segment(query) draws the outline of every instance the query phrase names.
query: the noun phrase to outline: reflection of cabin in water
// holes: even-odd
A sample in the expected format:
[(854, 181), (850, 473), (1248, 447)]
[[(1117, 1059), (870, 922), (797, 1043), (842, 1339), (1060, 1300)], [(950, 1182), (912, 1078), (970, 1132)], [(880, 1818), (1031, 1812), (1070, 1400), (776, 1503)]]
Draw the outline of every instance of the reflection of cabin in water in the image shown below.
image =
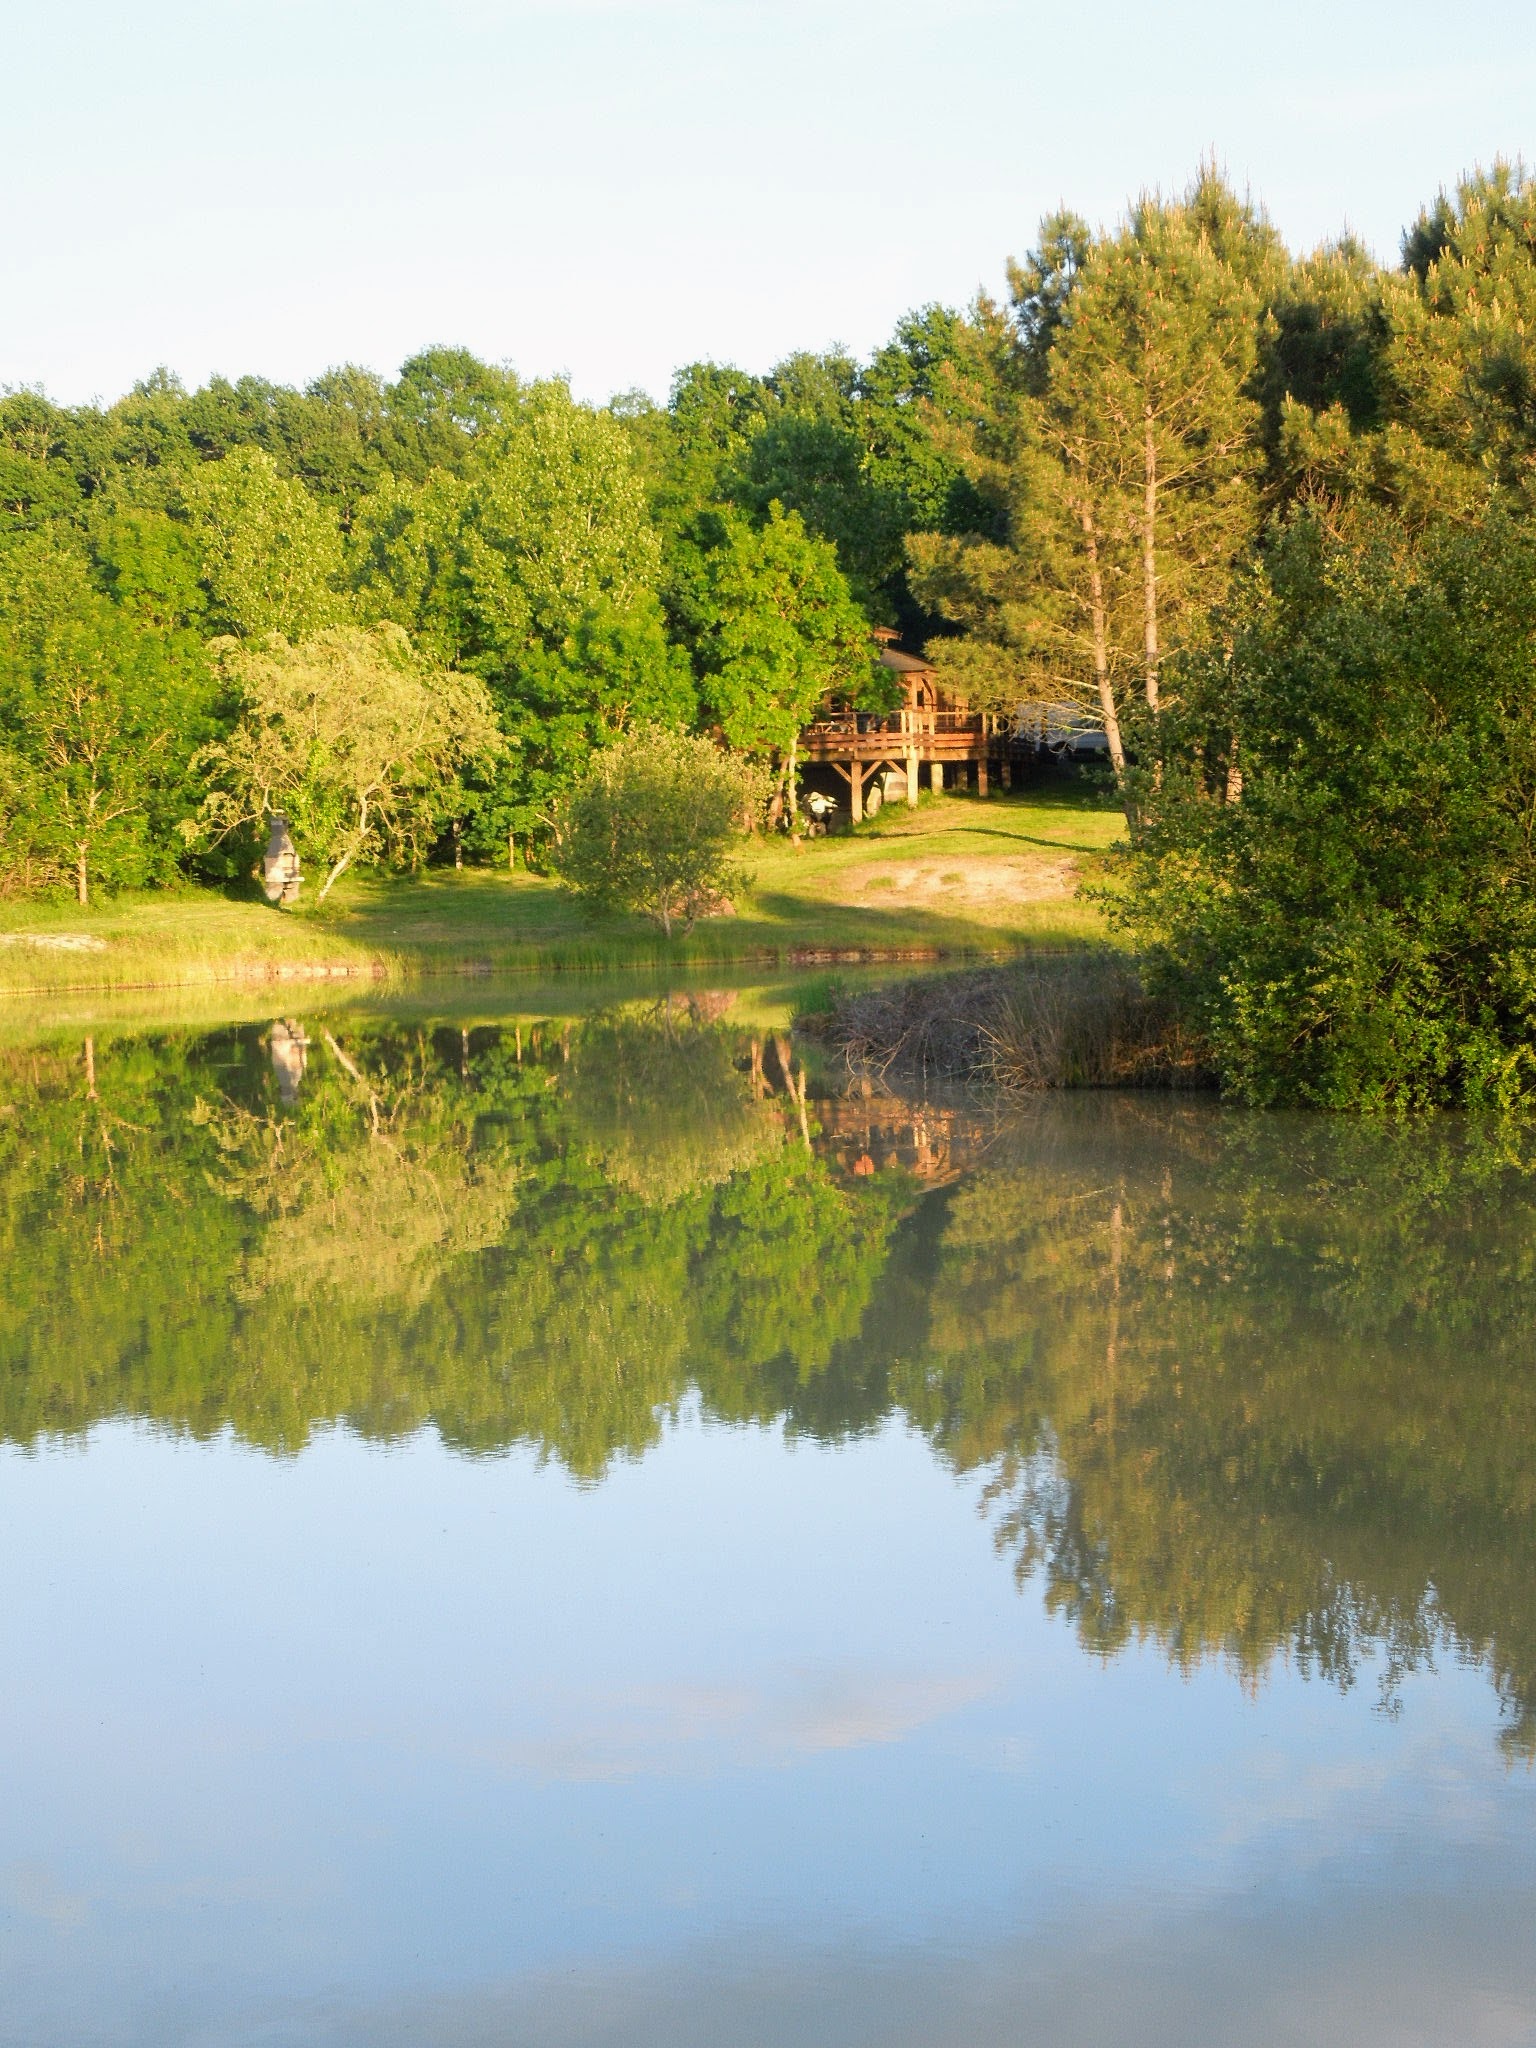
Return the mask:
[(845, 1096), (823, 1095), (815, 1098), (816, 1135), (812, 1135), (807, 1111), (806, 1074), (802, 1055), (797, 1074), (796, 1049), (790, 1034), (772, 1031), (763, 1039), (752, 1037), (748, 1059), (736, 1063), (748, 1069), (753, 1100), (782, 1099), (795, 1114), (807, 1147), (845, 1177), (862, 1178), (884, 1171), (901, 1172), (930, 1187), (948, 1186), (973, 1166), (996, 1136), (995, 1118), (973, 1110), (910, 1101), (876, 1091), (866, 1079)]
[(996, 1134), (995, 1121), (978, 1112), (904, 1101), (896, 1097), (875, 1096), (863, 1098), (822, 1099), (815, 1104), (819, 1133), (813, 1143), (815, 1152), (843, 1175), (858, 1178), (884, 1171), (899, 1171), (933, 1188), (952, 1184), (975, 1166)]
[(827, 705), (801, 736), (801, 754), (808, 767), (828, 768), (846, 786), (849, 814), (855, 823), (878, 809), (883, 801), (904, 800), (915, 805), (923, 769), (933, 790), (969, 786), (985, 797), (996, 778), (1009, 787), (1012, 771), (1010, 720), (971, 709), (965, 701), (942, 687), (932, 664), (899, 648), (893, 630), (876, 628), (880, 661), (900, 680), (904, 697), (899, 707), (887, 713), (865, 712), (834, 704)]

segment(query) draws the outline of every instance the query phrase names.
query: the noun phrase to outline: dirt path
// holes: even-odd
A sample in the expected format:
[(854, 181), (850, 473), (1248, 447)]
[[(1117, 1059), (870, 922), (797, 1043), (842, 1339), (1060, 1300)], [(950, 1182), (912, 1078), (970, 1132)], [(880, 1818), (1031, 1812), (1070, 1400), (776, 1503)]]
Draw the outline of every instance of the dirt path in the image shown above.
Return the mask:
[(1079, 880), (1079, 865), (1075, 857), (1040, 854), (977, 857), (933, 856), (902, 861), (888, 859), (850, 867), (841, 879), (845, 901), (876, 904), (883, 899), (957, 908), (991, 908), (1006, 902), (1030, 904), (1071, 899)]

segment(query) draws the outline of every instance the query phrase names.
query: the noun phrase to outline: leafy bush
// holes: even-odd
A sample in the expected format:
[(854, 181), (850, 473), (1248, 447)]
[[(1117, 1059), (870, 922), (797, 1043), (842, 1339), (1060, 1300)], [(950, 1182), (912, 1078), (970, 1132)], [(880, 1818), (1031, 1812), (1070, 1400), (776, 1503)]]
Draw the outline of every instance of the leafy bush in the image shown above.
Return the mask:
[(653, 918), (669, 938), (677, 920), (690, 930), (698, 915), (717, 901), (732, 877), (728, 848), (752, 820), (760, 798), (760, 776), (708, 740), (650, 727), (624, 737), (598, 754), (570, 799), (563, 820), (557, 871), (598, 910), (639, 911)]
[[(1206, 1037), (1226, 1086), (1253, 1103), (1298, 1102), (1333, 1108), (1531, 1105), (1536, 1095), (1536, 538), (1496, 513), (1410, 547), (1388, 532), (1346, 547), (1310, 517), (1293, 524), (1274, 551), (1265, 582), (1223, 652), (1209, 654), (1183, 677), (1188, 718), (1165, 721), (1144, 825), (1131, 849), (1123, 919), (1148, 950), (1152, 975)], [(1237, 733), (1243, 782), (1231, 801), (1218, 800), (1209, 771), (1219, 730)]]

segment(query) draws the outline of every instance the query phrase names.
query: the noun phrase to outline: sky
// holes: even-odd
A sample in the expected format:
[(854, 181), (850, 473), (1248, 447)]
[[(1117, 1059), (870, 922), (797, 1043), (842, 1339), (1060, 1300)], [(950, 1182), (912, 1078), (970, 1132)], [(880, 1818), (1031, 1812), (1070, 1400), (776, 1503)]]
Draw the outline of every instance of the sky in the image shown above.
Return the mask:
[(1536, 11), (1527, 0), (1492, 0), (1452, 16), (1422, 0), (1293, 0), (1284, 7), (1191, 0), (943, 0), (196, 0), (9, 0), (0, 52), (0, 385), (40, 386), (62, 403), (114, 398), (160, 364), (190, 383), (252, 371), (297, 384), (347, 360), (390, 374), (419, 347), (459, 343), (530, 376), (563, 373), (587, 400), (638, 387), (662, 398), (678, 365), (705, 357), (761, 371), (795, 348), (876, 348), (907, 309), (1002, 288), (1006, 258), (1027, 251), (1041, 216), (1062, 202), (1107, 225), (1140, 188), (1177, 189), (1212, 155), (1300, 250), (1349, 227), (1387, 261), (1416, 211), (1462, 171), (1499, 155), (1536, 157)]

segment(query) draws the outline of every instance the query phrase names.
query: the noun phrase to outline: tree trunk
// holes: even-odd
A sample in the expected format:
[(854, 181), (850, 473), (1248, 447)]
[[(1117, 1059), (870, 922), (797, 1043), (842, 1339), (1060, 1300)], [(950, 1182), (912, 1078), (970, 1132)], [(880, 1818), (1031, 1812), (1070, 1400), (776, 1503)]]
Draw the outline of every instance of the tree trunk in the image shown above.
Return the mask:
[(456, 871), (461, 871), (463, 867), (462, 832), (461, 821), (455, 818), (451, 824), (451, 831), (454, 855), (454, 866)]
[(75, 877), (77, 902), (81, 906), (88, 906), (88, 887), (87, 846), (82, 843), (77, 846)]
[(796, 829), (798, 819), (797, 796), (796, 792), (798, 733), (791, 741), (788, 761), (787, 784), (787, 801), (792, 833)]
[(332, 867), (318, 895), (317, 903), (323, 902), (332, 887), (366, 843), (368, 824), (368, 803), (364, 798), (360, 803), (359, 825), (351, 846)]
[(1231, 739), (1228, 757), (1224, 796), (1224, 801), (1229, 804), (1236, 803), (1241, 797), (1243, 786), (1243, 773), (1240, 761), (1238, 736), (1234, 733)]
[(805, 1068), (802, 1062), (797, 1081), (792, 1069), (789, 1074), (790, 1093), (796, 1105), (801, 1133), (807, 1152), (813, 1151), (806, 1104), (807, 1090), (807, 1080)]
[(317, 904), (323, 902), (334, 884), (351, 863), (354, 856), (352, 851), (348, 851), (331, 868), (317, 896)]
[(1153, 413), (1149, 403), (1144, 411), (1144, 500), (1142, 526), (1143, 609), (1144, 615), (1145, 692), (1148, 708), (1155, 716), (1159, 707), (1159, 631), (1157, 601), (1156, 526), (1158, 479)]
[(515, 872), (516, 860), (516, 839), (514, 833), (509, 831), (507, 841), (508, 864), (509, 872)]
[(1106, 610), (1097, 535), (1091, 507), (1085, 500), (1078, 509), (1089, 565), (1090, 610), (1095, 678), (1110, 756), (1117, 783), (1124, 791), (1125, 777), (1125, 754), (1108, 662), (1108, 640)]

